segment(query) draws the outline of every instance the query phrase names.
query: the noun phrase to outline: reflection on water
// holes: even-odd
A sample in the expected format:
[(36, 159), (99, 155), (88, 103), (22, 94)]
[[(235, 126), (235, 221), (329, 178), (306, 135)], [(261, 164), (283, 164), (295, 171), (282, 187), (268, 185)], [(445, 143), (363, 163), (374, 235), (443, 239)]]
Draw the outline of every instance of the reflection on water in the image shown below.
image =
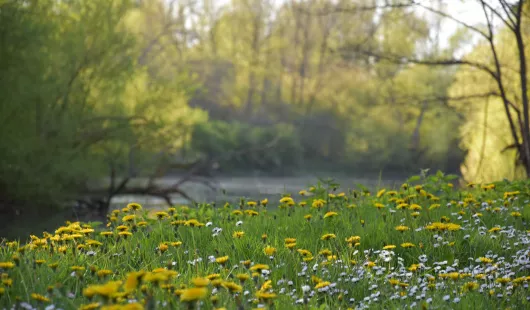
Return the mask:
[[(233, 202), (242, 197), (257, 199), (268, 198), (272, 201), (285, 193), (297, 193), (302, 189), (306, 189), (310, 186), (318, 183), (318, 177), (285, 177), (281, 178), (263, 177), (224, 177), (211, 180), (217, 190), (200, 183), (187, 183), (181, 189), (198, 202), (216, 202), (223, 203), (227, 201)], [(26, 238), (31, 234), (40, 234), (44, 231), (52, 231), (63, 224), (65, 220), (75, 221), (80, 220), (84, 221), (105, 220), (99, 218), (81, 217), (70, 210), (66, 210), (53, 214), (42, 214), (32, 217), (20, 217), (13, 219), (0, 219), (0, 237), (12, 238)], [(130, 202), (138, 202), (146, 208), (164, 208), (168, 206), (162, 198), (130, 195), (116, 196), (111, 202), (111, 208), (121, 208)], [(360, 184), (372, 189), (379, 187), (389, 187), (398, 186), (400, 182), (392, 180), (384, 180), (349, 178), (338, 178), (334, 180), (342, 186), (337, 190), (344, 190), (355, 188)], [(178, 195), (172, 195), (172, 202), (176, 205), (189, 204), (187, 200)], [(156, 184), (168, 186), (179, 180), (174, 178), (163, 178)], [(141, 183), (142, 179), (135, 181)]]

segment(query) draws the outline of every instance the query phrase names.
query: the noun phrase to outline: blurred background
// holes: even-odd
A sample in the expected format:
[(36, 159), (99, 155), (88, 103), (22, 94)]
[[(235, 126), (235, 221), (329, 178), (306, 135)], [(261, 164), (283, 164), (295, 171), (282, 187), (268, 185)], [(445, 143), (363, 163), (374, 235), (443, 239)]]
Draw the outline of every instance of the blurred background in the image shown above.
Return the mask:
[(108, 209), (136, 199), (151, 205), (230, 200), (240, 196), (259, 198), (302, 189), (324, 177), (333, 177), (346, 188), (361, 183), (370, 186), (398, 183), (426, 168), (460, 175), (463, 181), (489, 181), (527, 177), (524, 152), (527, 112), (526, 83), (522, 82), (521, 49), (524, 58), (526, 45), (518, 45), (529, 37), (530, 27), (521, 22), (516, 36), (510, 22), (525, 21), (526, 1), (436, 0), (423, 1), (319, 0), (0, 0), (0, 216), (5, 224), (0, 236), (11, 235), (16, 229), (29, 230), (16, 218), (22, 218), (32, 228), (39, 229), (31, 218), (43, 223), (44, 215), (65, 219), (85, 215), (104, 217)]

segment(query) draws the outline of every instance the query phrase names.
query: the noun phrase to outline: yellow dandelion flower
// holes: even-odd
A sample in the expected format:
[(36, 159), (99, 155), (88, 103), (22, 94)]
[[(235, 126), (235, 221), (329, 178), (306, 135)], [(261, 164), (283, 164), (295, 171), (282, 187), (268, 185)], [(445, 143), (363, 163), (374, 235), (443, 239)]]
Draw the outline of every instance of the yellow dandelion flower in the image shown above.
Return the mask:
[(295, 203), (293, 199), (294, 198), (288, 197), (284, 197), (280, 199), (280, 203), (288, 205), (294, 205)]
[(264, 251), (265, 254), (269, 256), (273, 256), (276, 253), (277, 249), (269, 245), (265, 247), (263, 251)]
[(217, 263), (222, 264), (224, 264), (229, 260), (229, 256), (221, 256), (223, 257), (219, 257), (215, 259)]
[(137, 211), (142, 209), (142, 206), (138, 203), (129, 203), (127, 206), (127, 208), (133, 210)]
[(336, 237), (336, 235), (331, 233), (327, 233), (329, 234), (325, 234), (321, 236), (321, 240), (326, 240), (335, 239)]
[(113, 271), (111, 270), (105, 269), (101, 269), (103, 270), (98, 270), (96, 273), (97, 276), (101, 278), (102, 278), (109, 275), (113, 274)]
[(248, 274), (244, 273), (239, 273), (241, 274), (237, 274), (236, 277), (242, 282), (243, 282), (249, 279), (251, 277)]
[(120, 225), (115, 228), (119, 231), (126, 231), (130, 228), (128, 226), (124, 225)]
[(312, 208), (320, 209), (323, 208), (326, 203), (326, 201), (322, 199), (317, 199), (312, 202)]
[(296, 238), (285, 238), (284, 241), (284, 243), (295, 243), (297, 241)]
[(416, 204), (412, 204), (409, 206), (409, 210), (415, 211), (422, 210), (422, 207), (420, 205)]
[(161, 219), (168, 218), (169, 216), (170, 215), (166, 212), (160, 211), (159, 212), (155, 212), (155, 214), (156, 218), (160, 220)]
[(0, 269), (11, 269), (15, 267), (16, 266), (15, 263), (11, 262), (0, 262)]
[(242, 231), (235, 231), (233, 234), (233, 238), (241, 238), (243, 237), (245, 233)]
[(197, 287), (206, 287), (210, 282), (211, 281), (207, 278), (199, 278), (201, 277), (192, 279), (192, 283)]
[(39, 302), (43, 302), (47, 303), (50, 302), (50, 299), (42, 295), (36, 293), (32, 293), (31, 296), (31, 298)]
[(323, 218), (327, 218), (336, 216), (339, 214), (336, 212), (330, 211), (326, 213)]
[(136, 216), (137, 215), (131, 214), (124, 216), (122, 219), (123, 222), (130, 222), (134, 220), (135, 220)]
[(376, 203), (375, 202), (374, 207), (378, 209), (382, 209), (386, 206), (384, 204), (380, 203)]
[(332, 282), (326, 281), (321, 281), (315, 285), (315, 289), (325, 288), (326, 287), (332, 284), (330, 283)]
[(293, 243), (289, 243), (285, 244), (285, 247), (289, 249), (292, 249), (297, 246), (296, 245), (297, 243), (295, 242)]
[(476, 282), (466, 282), (463, 286), (463, 290), (466, 291), (472, 291), (478, 289), (480, 285)]
[(121, 237), (122, 237), (126, 238), (133, 235), (131, 234), (133, 233), (126, 231), (122, 231), (117, 234)]
[(261, 270), (269, 270), (269, 266), (264, 264), (257, 264), (255, 265), (251, 267), (250, 266), (250, 271), (256, 271), (261, 272)]
[(203, 287), (195, 287), (197, 288), (193, 288), (185, 289), (180, 295), (180, 300), (183, 302), (190, 302), (200, 300), (206, 298), (208, 292), (207, 288)]
[(79, 309), (80, 310), (92, 310), (99, 309), (101, 305), (99, 302), (94, 302), (96, 303), (85, 304), (87, 305), (81, 305)]
[(410, 228), (404, 225), (398, 225), (400, 226), (396, 226), (395, 229), (397, 231), (401, 232), (408, 231)]
[(140, 278), (146, 273), (143, 271), (139, 271), (135, 272), (132, 272), (127, 274), (127, 278), (124, 287), (127, 292), (134, 291), (138, 286), (140, 282)]
[(346, 242), (351, 244), (355, 243), (360, 242), (361, 238), (360, 236), (350, 236), (350, 237), (346, 239)]
[(233, 293), (242, 292), (243, 288), (242, 286), (237, 284), (237, 283), (226, 281), (222, 283), (223, 287), (227, 288), (231, 293)]
[(159, 251), (163, 253), (168, 250), (168, 245), (165, 243), (160, 243), (158, 247)]
[(499, 227), (493, 227), (487, 231), (490, 233), (495, 233), (501, 230), (501, 228)]
[(488, 264), (492, 263), (493, 261), (492, 259), (484, 257), (480, 257), (479, 259), (481, 263)]
[(258, 299), (265, 300), (273, 299), (277, 297), (278, 296), (274, 293), (270, 293), (261, 291), (257, 291), (255, 295)]

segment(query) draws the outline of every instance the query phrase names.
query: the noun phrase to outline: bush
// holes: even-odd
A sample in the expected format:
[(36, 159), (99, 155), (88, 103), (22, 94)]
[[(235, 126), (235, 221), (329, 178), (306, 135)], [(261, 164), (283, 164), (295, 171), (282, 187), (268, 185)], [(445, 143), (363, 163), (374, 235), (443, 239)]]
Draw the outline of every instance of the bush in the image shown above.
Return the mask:
[(191, 140), (191, 151), (199, 156), (219, 159), (220, 171), (227, 172), (241, 171), (252, 169), (271, 172), (288, 171), (298, 168), (302, 152), (302, 148), (298, 137), (291, 126), (283, 125), (278, 125), (267, 127), (259, 127), (237, 122), (214, 121), (195, 125)]

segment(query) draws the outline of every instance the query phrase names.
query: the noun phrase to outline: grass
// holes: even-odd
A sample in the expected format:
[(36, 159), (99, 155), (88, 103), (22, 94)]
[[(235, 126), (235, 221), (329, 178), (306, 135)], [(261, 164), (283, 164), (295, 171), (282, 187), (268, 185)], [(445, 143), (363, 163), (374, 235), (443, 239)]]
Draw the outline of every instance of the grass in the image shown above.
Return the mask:
[(144, 210), (136, 203), (109, 214), (109, 223), (67, 223), (53, 232), (31, 237), (27, 242), (3, 240), (0, 244), (0, 308), (21, 307), (43, 309), (220, 309), (283, 309), (412, 308), (435, 309), (484, 309), (529, 308), (528, 282), (530, 278), (529, 232), (526, 221), (530, 215), (528, 182), (502, 182), (457, 188), (450, 183), (455, 177), (438, 174), (411, 177), (401, 188), (380, 190), (373, 193), (362, 187), (346, 192), (337, 192), (338, 185), (328, 181), (303, 190), (295, 198), (286, 194), (280, 201), (255, 201), (242, 199), (239, 204), (180, 206), (156, 212)]

